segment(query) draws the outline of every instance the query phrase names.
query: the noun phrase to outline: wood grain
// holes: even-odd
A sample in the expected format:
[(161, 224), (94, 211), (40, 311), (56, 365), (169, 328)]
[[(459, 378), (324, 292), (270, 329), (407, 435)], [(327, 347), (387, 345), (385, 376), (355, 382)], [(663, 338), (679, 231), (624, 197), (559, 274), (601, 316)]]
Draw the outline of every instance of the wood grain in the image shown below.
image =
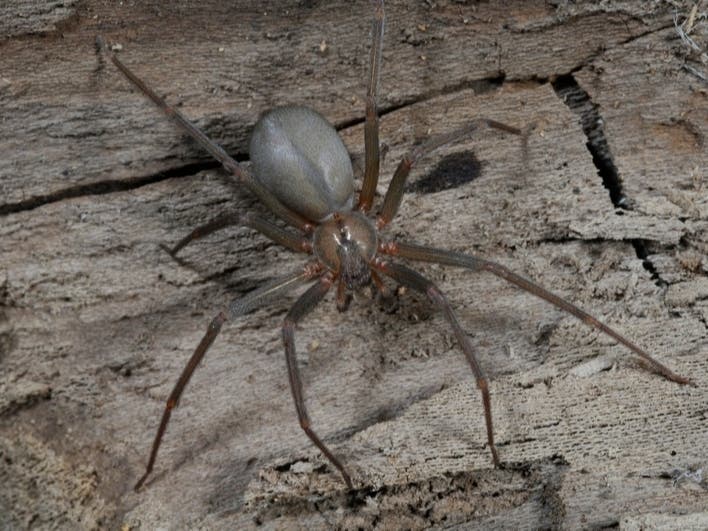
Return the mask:
[[(26, 24), (0, 19), (0, 421), (0, 526), (11, 528), (413, 528), (596, 528), (602, 526), (708, 526), (707, 482), (693, 473), (708, 466), (708, 307), (707, 92), (701, 80), (681, 66), (686, 57), (668, 5), (660, 2), (388, 2), (381, 86), (381, 139), (389, 146), (378, 190), (383, 192), (400, 157), (418, 141), (482, 116), (520, 126), (534, 124), (526, 164), (518, 137), (488, 131), (437, 152), (416, 167), (398, 219), (385, 234), (495, 259), (562, 295), (620, 330), (697, 386), (678, 386), (648, 372), (624, 349), (546, 304), (496, 279), (434, 266), (418, 267), (449, 295), (488, 373), (502, 468), (495, 471), (486, 447), (481, 402), (469, 369), (444, 321), (420, 298), (406, 292), (392, 315), (361, 297), (342, 315), (329, 297), (297, 330), (297, 341), (312, 423), (352, 471), (357, 492), (347, 494), (339, 476), (309, 443), (296, 421), (283, 357), (279, 326), (294, 296), (226, 326), (176, 409), (152, 478), (139, 494), (131, 490), (143, 469), (165, 399), (212, 316), (233, 299), (305, 260), (244, 229), (226, 230), (187, 247), (179, 264), (160, 248), (224, 211), (263, 210), (245, 191), (235, 190), (205, 156), (95, 52), (94, 37), (100, 32), (126, 62), (240, 160), (246, 160), (248, 134), (260, 112), (273, 105), (298, 102), (315, 107), (337, 125), (352, 154), (360, 154), (370, 23), (369, 2), (202, 2), (114, 2), (91, 0), (48, 11), (38, 2), (23, 2)], [(600, 138), (630, 209), (614, 205), (602, 177), (609, 171), (587, 149)], [(602, 121), (589, 132), (581, 122), (590, 107)], [(588, 101), (576, 106), (562, 91), (568, 85)]]

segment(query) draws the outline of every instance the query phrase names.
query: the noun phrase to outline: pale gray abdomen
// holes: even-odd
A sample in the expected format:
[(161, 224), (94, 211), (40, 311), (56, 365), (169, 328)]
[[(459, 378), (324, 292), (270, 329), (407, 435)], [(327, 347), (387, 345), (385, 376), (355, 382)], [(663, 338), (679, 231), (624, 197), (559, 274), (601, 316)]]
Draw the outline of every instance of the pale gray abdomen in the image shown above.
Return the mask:
[(285, 205), (313, 221), (321, 221), (334, 212), (351, 210), (354, 188), (352, 167), (349, 155), (336, 130), (316, 111), (300, 106), (275, 107), (260, 117), (254, 129), (250, 144), (250, 154), (255, 178), (266, 187)]

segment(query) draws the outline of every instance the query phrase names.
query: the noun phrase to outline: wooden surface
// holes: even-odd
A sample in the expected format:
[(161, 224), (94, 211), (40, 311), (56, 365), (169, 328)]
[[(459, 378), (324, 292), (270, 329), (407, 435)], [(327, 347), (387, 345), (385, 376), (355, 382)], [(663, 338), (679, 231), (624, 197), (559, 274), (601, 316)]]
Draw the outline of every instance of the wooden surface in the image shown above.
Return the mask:
[[(95, 53), (94, 36), (100, 32), (125, 61), (239, 160), (247, 159), (247, 137), (260, 112), (276, 104), (301, 103), (315, 107), (337, 125), (353, 155), (360, 153), (371, 13), (369, 2), (241, 2), (114, 2), (91, 0), (79, 3), (22, 2), (0, 14), (0, 241), (0, 523), (2, 528), (395, 528), (707, 528), (708, 524), (708, 278), (707, 86), (684, 65), (696, 65), (675, 29), (671, 14), (688, 17), (692, 2), (388, 2), (380, 101), (382, 141), (389, 146), (379, 186), (383, 191), (399, 159), (414, 142), (482, 116), (521, 126), (534, 123), (526, 165), (518, 138), (489, 131), (434, 153), (416, 168), (401, 213), (387, 234), (495, 259), (573, 301), (636, 341), (697, 386), (679, 386), (645, 370), (627, 350), (552, 307), (496, 279), (434, 266), (417, 266), (449, 295), (489, 377), (502, 468), (494, 470), (486, 447), (481, 402), (468, 367), (443, 319), (419, 296), (403, 294), (398, 311), (389, 315), (363, 298), (339, 315), (331, 296), (299, 327), (297, 341), (310, 413), (315, 427), (353, 473), (356, 491), (348, 494), (337, 473), (310, 444), (296, 421), (278, 328), (294, 296), (226, 326), (175, 411), (151, 481), (139, 494), (131, 488), (142, 473), (165, 399), (210, 320), (227, 302), (304, 261), (245, 229), (226, 230), (185, 248), (180, 265), (160, 249), (221, 212), (261, 209), (246, 192), (232, 189), (205, 155)], [(692, 38), (706, 46), (706, 21), (700, 19)], [(617, 208), (602, 181), (613, 182), (613, 191), (630, 208)], [(593, 160), (588, 140), (602, 156)]]

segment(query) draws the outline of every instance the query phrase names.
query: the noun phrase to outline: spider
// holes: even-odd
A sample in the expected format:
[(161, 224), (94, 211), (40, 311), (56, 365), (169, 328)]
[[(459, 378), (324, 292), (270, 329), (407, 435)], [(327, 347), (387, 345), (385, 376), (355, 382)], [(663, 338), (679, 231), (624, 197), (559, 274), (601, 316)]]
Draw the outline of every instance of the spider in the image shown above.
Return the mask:
[[(254, 229), (280, 245), (311, 257), (309, 261), (289, 274), (271, 281), (236, 300), (214, 317), (169, 395), (154, 440), (145, 472), (136, 483), (135, 490), (140, 489), (151, 473), (171, 415), (192, 375), (216, 338), (225, 322), (241, 316), (308, 282), (312, 284), (296, 301), (283, 320), (282, 331), (289, 381), (300, 425), (309, 438), (340, 473), (348, 488), (353, 489), (351, 475), (314, 430), (306, 408), (301, 378), (297, 363), (294, 332), (297, 325), (335, 287), (337, 310), (347, 310), (353, 292), (372, 286), (384, 298), (391, 296), (381, 277), (389, 277), (398, 284), (422, 293), (443, 313), (470, 365), (482, 398), (488, 444), (494, 466), (501, 465), (495, 445), (488, 380), (477, 360), (470, 342), (447, 298), (435, 284), (414, 270), (392, 259), (396, 257), (465, 268), (474, 272), (489, 272), (554, 305), (613, 338), (643, 359), (646, 365), (670, 381), (685, 385), (691, 381), (673, 372), (632, 342), (578, 307), (497, 263), (473, 256), (385, 238), (380, 233), (394, 218), (401, 204), (406, 180), (416, 162), (439, 147), (469, 135), (484, 126), (523, 137), (525, 146), (527, 132), (487, 118), (477, 118), (464, 127), (447, 134), (431, 138), (409, 151), (397, 166), (377, 215), (370, 217), (379, 175), (380, 150), (377, 99), (384, 29), (384, 0), (375, 0), (365, 111), (365, 160), (362, 186), (355, 203), (354, 176), (350, 157), (336, 130), (316, 111), (300, 106), (276, 107), (261, 116), (254, 128), (249, 149), (253, 172), (247, 171), (181, 113), (159, 96), (112, 53), (110, 57), (115, 66), (142, 92), (215, 158), (236, 181), (251, 191), (287, 228), (250, 213), (235, 213), (220, 217), (194, 230), (168, 251), (174, 256), (189, 243), (227, 226), (240, 225)], [(107, 53), (104, 40), (98, 36), (97, 43), (102, 53)]]

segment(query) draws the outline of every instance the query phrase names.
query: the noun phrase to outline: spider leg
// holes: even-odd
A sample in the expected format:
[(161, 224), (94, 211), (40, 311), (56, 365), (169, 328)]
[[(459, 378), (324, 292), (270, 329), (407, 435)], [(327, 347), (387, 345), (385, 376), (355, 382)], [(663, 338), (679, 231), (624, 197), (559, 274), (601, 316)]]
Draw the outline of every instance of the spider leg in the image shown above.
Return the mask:
[(380, 160), (379, 129), (379, 120), (377, 112), (376, 102), (380, 72), (385, 13), (383, 0), (377, 0), (376, 5), (372, 33), (372, 40), (369, 75), (367, 86), (366, 108), (365, 115), (365, 173), (357, 207), (361, 211), (368, 212), (372, 204), (379, 176)]
[(241, 215), (237, 213), (230, 213), (218, 217), (206, 224), (198, 227), (183, 238), (173, 247), (167, 250), (172, 256), (176, 255), (180, 250), (193, 241), (200, 239), (212, 233), (227, 227), (235, 225), (247, 226), (256, 230), (274, 242), (297, 252), (311, 253), (312, 247), (310, 241), (302, 236), (294, 234), (264, 219), (252, 214)]
[(337, 282), (336, 303), (337, 310), (341, 313), (347, 311), (350, 304), (352, 298), (351, 294), (347, 292), (345, 284), (342, 278), (340, 277)]
[(372, 279), (380, 296), (386, 299), (389, 299), (393, 297), (391, 290), (386, 286), (380, 276), (374, 271), (372, 271), (371, 274)]
[(246, 186), (267, 207), (276, 215), (290, 225), (307, 232), (312, 231), (312, 224), (299, 214), (293, 211), (284, 205), (245, 169), (226, 153), (224, 149), (211, 139), (207, 135), (191, 122), (178, 110), (171, 106), (141, 79), (119, 60), (115, 54), (108, 51), (104, 39), (99, 35), (96, 40), (99, 49), (102, 54), (108, 54), (111, 60), (133, 85), (149, 98), (170, 118), (185, 132), (222, 164), (224, 168), (234, 176), (238, 182)]
[(545, 289), (539, 285), (516, 274), (500, 264), (472, 256), (418, 245), (398, 242), (384, 243), (380, 248), (383, 253), (415, 260), (453, 266), (461, 267), (475, 271), (485, 271), (493, 274), (546, 301), (567, 312), (579, 319), (586, 324), (597, 329), (616, 340), (636, 354), (655, 371), (667, 379), (680, 384), (693, 384), (690, 379), (677, 374), (651, 356), (644, 350), (614, 330), (597, 319), (571, 303)]
[(472, 134), (482, 126), (486, 126), (495, 129), (521, 136), (523, 144), (523, 154), (525, 161), (528, 155), (527, 142), (530, 128), (520, 129), (492, 120), (484, 118), (476, 118), (466, 125), (449, 133), (436, 136), (430, 138), (406, 154), (399, 164), (390, 183), (384, 198), (384, 202), (377, 219), (377, 228), (381, 229), (395, 217), (402, 201), (405, 183), (412, 167), (422, 158), (441, 146), (457, 141)]
[(310, 439), (333, 465), (339, 470), (348, 488), (353, 489), (351, 478), (340, 461), (321, 440), (311, 427), (311, 422), (306, 409), (302, 383), (297, 363), (294, 336), (295, 327), (323, 298), (329, 290), (333, 283), (332, 275), (324, 275), (299, 298), (288, 313), (284, 321), (282, 331), (290, 384), (300, 425)]
[(432, 303), (442, 310), (445, 317), (453, 329), (454, 334), (470, 365), (475, 377), (477, 386), (482, 394), (488, 443), (492, 456), (494, 465), (498, 467), (500, 463), (494, 441), (493, 424), (492, 420), (490, 396), (488, 386), (488, 381), (474, 354), (472, 346), (467, 335), (462, 328), (452, 307), (444, 295), (434, 283), (408, 267), (379, 260), (372, 265), (401, 284), (423, 293), (429, 298)]
[(247, 313), (273, 300), (321, 273), (320, 267), (308, 263), (305, 268), (286, 276), (274, 280), (254, 290), (243, 297), (232, 302), (229, 306), (228, 311), (222, 311), (213, 318), (209, 325), (205, 334), (184, 368), (177, 382), (169, 395), (152, 447), (146, 470), (133, 489), (138, 491), (152, 471), (162, 439), (170, 419), (172, 410), (177, 406), (183, 391), (195, 370), (216, 338), (224, 322), (229, 319), (234, 319)]

